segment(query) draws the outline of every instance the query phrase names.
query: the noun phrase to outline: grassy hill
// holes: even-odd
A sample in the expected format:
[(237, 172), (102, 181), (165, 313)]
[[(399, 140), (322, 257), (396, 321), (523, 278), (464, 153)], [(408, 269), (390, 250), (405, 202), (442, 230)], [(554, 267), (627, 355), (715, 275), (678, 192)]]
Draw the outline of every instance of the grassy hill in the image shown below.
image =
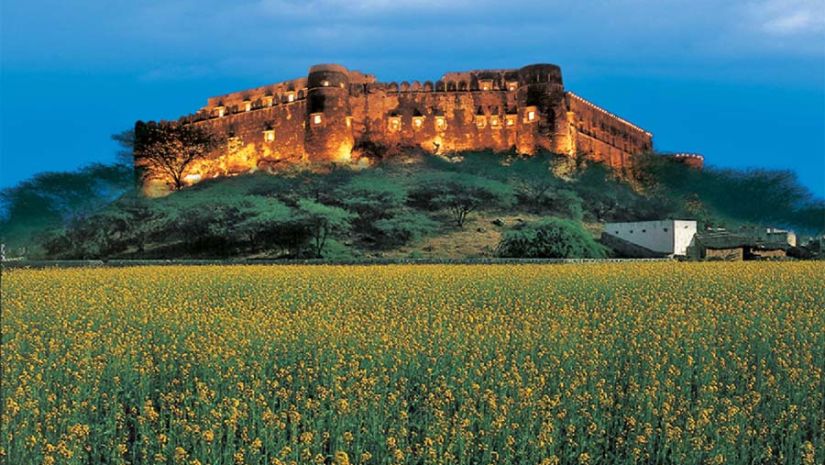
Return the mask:
[[(596, 257), (612, 253), (595, 242), (603, 222), (657, 219), (670, 217), (691, 218), (713, 225), (769, 224), (813, 231), (822, 230), (823, 206), (784, 172), (737, 172), (709, 169), (697, 171), (657, 156), (644, 157), (631, 185), (603, 166), (544, 153), (531, 158), (483, 152), (461, 154), (450, 158), (414, 153), (386, 160), (374, 168), (358, 170), (335, 166), (321, 172), (294, 171), (275, 176), (262, 173), (207, 181), (159, 199), (146, 199), (132, 191), (130, 170), (101, 165), (75, 173), (45, 174), (0, 194), (5, 213), (1, 225), (8, 256), (24, 255), (30, 258), (331, 258), (464, 258), (497, 256), (507, 240), (552, 237), (554, 241), (575, 242), (569, 247), (520, 248), (520, 255)], [(40, 215), (26, 207), (36, 205)]]

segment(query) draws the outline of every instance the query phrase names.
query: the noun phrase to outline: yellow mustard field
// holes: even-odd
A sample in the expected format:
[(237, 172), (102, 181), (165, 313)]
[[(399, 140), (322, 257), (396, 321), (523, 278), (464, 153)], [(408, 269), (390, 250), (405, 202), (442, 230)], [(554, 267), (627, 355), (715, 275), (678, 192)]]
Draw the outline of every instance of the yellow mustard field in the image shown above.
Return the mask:
[(2, 276), (2, 413), (0, 462), (4, 464), (272, 464), (699, 464), (825, 464), (825, 270), (824, 263), (667, 263), (562, 265), (220, 266), (5, 270)]

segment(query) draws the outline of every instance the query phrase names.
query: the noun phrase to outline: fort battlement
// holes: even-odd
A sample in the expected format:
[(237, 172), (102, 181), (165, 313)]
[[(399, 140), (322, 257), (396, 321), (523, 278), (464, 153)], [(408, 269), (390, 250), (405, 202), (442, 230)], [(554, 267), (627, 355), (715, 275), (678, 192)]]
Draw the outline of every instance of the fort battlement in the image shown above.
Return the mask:
[(689, 153), (681, 152), (679, 153), (664, 153), (662, 154), (687, 165), (697, 169), (702, 169), (704, 165), (704, 156), (700, 154), (696, 153)]
[[(565, 89), (560, 67), (549, 64), (535, 64), (516, 69), (480, 70), (446, 73), (437, 81), (379, 82), (373, 75), (347, 69), (340, 65), (326, 64), (311, 67), (307, 76), (269, 85), (209, 98), (206, 105), (198, 111), (179, 120), (185, 124), (196, 124), (227, 138), (227, 144), (191, 166), (188, 182), (260, 170), (274, 171), (296, 164), (365, 163), (371, 155), (363, 147), (380, 147), (385, 154), (396, 153), (403, 148), (412, 147), (436, 154), (474, 150), (513, 151), (528, 155), (545, 150), (569, 156), (582, 154), (620, 170), (632, 169), (634, 156), (652, 150), (651, 133)], [(162, 191), (169, 182), (150, 173), (145, 178), (145, 190)]]

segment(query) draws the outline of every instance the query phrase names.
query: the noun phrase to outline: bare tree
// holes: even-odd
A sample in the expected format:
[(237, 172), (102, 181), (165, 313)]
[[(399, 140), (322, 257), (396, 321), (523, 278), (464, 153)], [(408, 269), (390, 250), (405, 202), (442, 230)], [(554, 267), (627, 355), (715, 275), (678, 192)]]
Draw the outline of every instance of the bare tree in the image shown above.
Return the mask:
[(187, 171), (195, 161), (204, 158), (220, 144), (220, 139), (207, 130), (192, 124), (184, 124), (172, 122), (153, 122), (145, 123), (139, 122), (135, 129), (135, 163), (146, 170), (145, 176), (162, 175), (168, 178), (172, 183), (176, 191), (183, 187), (183, 179)]

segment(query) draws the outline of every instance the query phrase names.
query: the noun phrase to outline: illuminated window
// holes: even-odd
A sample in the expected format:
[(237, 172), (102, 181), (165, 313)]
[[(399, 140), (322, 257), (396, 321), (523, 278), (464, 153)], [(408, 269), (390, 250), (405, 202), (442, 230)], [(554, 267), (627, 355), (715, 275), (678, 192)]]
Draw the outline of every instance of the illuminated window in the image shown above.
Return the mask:
[(388, 118), (388, 130), (391, 132), (396, 132), (400, 130), (401, 128), (401, 118), (398, 116), (392, 116)]
[(221, 118), (221, 117), (225, 116), (226, 108), (223, 106), (219, 106), (215, 108), (215, 110), (217, 117)]
[(525, 109), (524, 117), (525, 121), (525, 122), (530, 123), (534, 122), (538, 119), (537, 108), (534, 106), (530, 106)]
[(252, 102), (249, 100), (244, 100), (244, 111), (248, 112), (249, 111), (252, 109)]
[(262, 100), (264, 106), (272, 106), (274, 101), (274, 97), (270, 95), (266, 95), (268, 96), (264, 96)]
[(329, 86), (329, 84), (330, 84), (328, 80), (323, 80), (321, 83), (321, 85), (325, 87)]
[(352, 125), (352, 116), (348, 116), (345, 118), (346, 124), (346, 125), (349, 129)]
[(475, 118), (475, 123), (479, 129), (486, 127), (486, 117), (483, 115), (476, 115)]
[(445, 130), (447, 126), (446, 118), (443, 116), (436, 116), (435, 119), (435, 125), (437, 130)]
[(496, 128), (496, 129), (501, 127), (500, 122), (499, 116), (498, 115), (494, 115), (490, 117), (490, 124), (491, 128)]
[(287, 102), (294, 102), (295, 100), (295, 94), (293, 91), (289, 91), (286, 95)]
[(484, 91), (488, 91), (492, 90), (493, 86), (493, 81), (491, 80), (480, 80), (479, 82), (479, 86), (480, 90)]
[(273, 142), (275, 139), (275, 131), (270, 129), (271, 130), (267, 130), (263, 131), (264, 136), (264, 140), (267, 142)]
[(515, 91), (518, 87), (518, 82), (516, 81), (508, 81), (506, 85), (507, 86), (507, 90), (511, 91)]
[(313, 113), (311, 116), (311, 121), (313, 125), (320, 125), (322, 122), (322, 114), (320, 113)]
[(515, 126), (517, 118), (516, 115), (506, 115), (505, 118), (505, 122), (506, 126), (510, 127)]
[(424, 121), (424, 116), (415, 116), (412, 119), (412, 123), (415, 130), (422, 128)]
[(240, 150), (242, 146), (242, 141), (240, 137), (235, 136), (231, 136), (227, 138), (227, 148), (228, 152), (232, 153), (236, 152)]

